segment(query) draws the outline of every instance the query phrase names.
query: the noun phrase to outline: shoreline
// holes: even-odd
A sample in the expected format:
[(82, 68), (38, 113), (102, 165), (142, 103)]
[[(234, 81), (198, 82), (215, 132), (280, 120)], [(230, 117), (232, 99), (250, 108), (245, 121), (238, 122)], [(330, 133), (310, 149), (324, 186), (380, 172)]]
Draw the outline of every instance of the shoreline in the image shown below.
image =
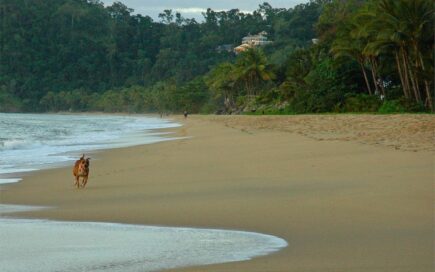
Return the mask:
[[(43, 170), (24, 178), (22, 182), (1, 186), (0, 203), (48, 206), (54, 206), (54, 209), (16, 214), (19, 218), (45, 218), (55, 220), (105, 222), (148, 225), (228, 229), (257, 232), (281, 237), (287, 241), (288, 247), (276, 253), (249, 261), (174, 270), (173, 271), (331, 271), (345, 270), (350, 271), (431, 271), (433, 250), (430, 238), (432, 234), (432, 187), (433, 153), (424, 151), (413, 152), (360, 144), (350, 141), (317, 140), (281, 129), (267, 127), (261, 128), (263, 119), (256, 119), (260, 125), (245, 120), (253, 117), (225, 117), (189, 116), (186, 120), (177, 118), (184, 126), (172, 129), (180, 136), (192, 138), (117, 149), (102, 150), (91, 165), (91, 174), (88, 187), (81, 191), (73, 188), (70, 168)], [(267, 124), (280, 123), (267, 118)]]
[[(42, 144), (39, 143), (39, 139), (32, 143), (33, 139), (24, 137), (16, 139), (12, 139), (10, 136), (0, 140), (0, 151), (4, 151), (5, 155), (1, 161), (0, 174), (0, 184), (7, 184), (21, 181), (24, 176), (30, 175), (34, 172), (42, 170), (57, 168), (69, 167), (83, 152), (89, 154), (96, 154), (101, 151), (126, 147), (131, 146), (135, 146), (163, 141), (173, 140), (169, 128), (181, 126), (178, 123), (172, 122), (167, 119), (160, 119), (152, 115), (101, 114), (92, 113), (89, 115), (100, 118), (131, 118), (131, 123), (133, 123), (139, 118), (144, 118), (150, 121), (150, 125), (139, 128), (130, 128), (121, 133), (113, 133), (107, 137), (105, 133), (109, 132), (109, 130), (100, 132), (100, 136), (105, 136), (105, 141), (97, 138), (91, 139), (85, 137), (94, 136), (89, 133), (80, 140), (88, 141), (83, 145), (76, 143), (63, 145), (63, 148), (56, 148), (60, 145), (55, 141), (61, 141), (62, 137), (55, 138), (53, 142), (49, 135), (46, 140), (42, 140)], [(41, 119), (51, 115), (55, 118), (62, 116), (69, 116), (73, 118), (88, 116), (83, 113), (77, 114), (73, 113), (63, 114), (48, 113), (37, 115), (30, 113), (31, 118)], [(34, 157), (37, 153), (43, 157), (38, 160), (29, 160), (25, 162), (17, 160), (14, 158), (27, 157)], [(66, 127), (62, 127), (68, 137), (75, 131), (80, 130), (80, 127), (73, 129)], [(17, 149), (20, 153), (13, 155), (7, 152), (13, 152)], [(22, 152), (25, 150), (33, 150), (33, 154)], [(25, 116), (25, 114), (11, 114), (15, 116)], [(7, 117), (5, 122), (13, 120)], [(12, 162), (7, 159), (11, 158)], [(124, 120), (124, 123), (129, 123)]]
[[(0, 230), (2, 238), (6, 246), (0, 248), (0, 265), (4, 271), (42, 271), (111, 271), (148, 272), (187, 266), (213, 264), (248, 260), (260, 256), (264, 256), (279, 250), (287, 245), (285, 241), (277, 237), (257, 233), (227, 230), (152, 226), (99, 222), (67, 222), (47, 220), (29, 219), (13, 219), (5, 217), (0, 217)], [(3, 210), (24, 210), (21, 206), (4, 206), (0, 205), (0, 215)], [(44, 266), (39, 265), (43, 256)], [(58, 249), (54, 253), (53, 248)], [(196, 254), (201, 251), (201, 255)]]

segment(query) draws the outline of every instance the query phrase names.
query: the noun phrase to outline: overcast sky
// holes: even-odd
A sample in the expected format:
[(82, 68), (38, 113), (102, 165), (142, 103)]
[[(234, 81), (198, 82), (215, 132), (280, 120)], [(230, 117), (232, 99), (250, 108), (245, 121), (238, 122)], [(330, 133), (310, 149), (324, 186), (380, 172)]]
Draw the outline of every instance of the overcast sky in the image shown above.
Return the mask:
[[(310, 2), (307, 0), (271, 0), (267, 1), (263, 0), (188, 0), (118, 0), (123, 3), (128, 7), (134, 9), (134, 14), (138, 13), (152, 17), (155, 21), (159, 21), (158, 14), (167, 9), (180, 12), (184, 18), (194, 18), (201, 21), (202, 17), (201, 12), (205, 12), (207, 8), (211, 8), (216, 11), (227, 10), (237, 8), (244, 12), (251, 12), (257, 9), (259, 5), (264, 2), (268, 2), (273, 8), (288, 8), (293, 7), (298, 4)], [(106, 6), (112, 4), (115, 0), (101, 0)]]

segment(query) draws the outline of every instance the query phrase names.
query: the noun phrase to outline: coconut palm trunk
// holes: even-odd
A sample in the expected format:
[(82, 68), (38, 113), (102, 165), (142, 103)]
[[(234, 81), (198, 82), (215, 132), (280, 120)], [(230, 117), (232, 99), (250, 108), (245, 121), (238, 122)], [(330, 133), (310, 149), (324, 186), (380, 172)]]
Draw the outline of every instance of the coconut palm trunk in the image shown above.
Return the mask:
[(397, 49), (395, 53), (395, 57), (398, 73), (399, 73), (399, 77), (401, 82), (402, 88), (405, 98), (409, 99), (410, 95), (409, 94), (409, 90), (405, 81), (404, 74), (404, 70), (400, 62), (399, 55), (397, 51)]
[(404, 66), (405, 74), (405, 80), (410, 89), (411, 89), (412, 86), (412, 89), (414, 96), (416, 102), (421, 102), (420, 94), (419, 94), (414, 77), (411, 66), (410, 67), (409, 60), (408, 55), (407, 55), (405, 50), (402, 49), (402, 58)]
[(370, 56), (369, 61), (371, 68), (372, 79), (375, 87), (375, 94), (379, 94), (379, 87), (377, 83), (377, 79), (376, 70), (375, 61), (372, 56), (371, 58)]
[[(426, 97), (425, 102), (425, 106), (429, 107), (430, 110), (433, 111), (433, 102), (431, 93), (430, 88), (430, 84), (428, 80), (426, 79), (424, 79), (424, 85)], [(417, 52), (417, 58), (418, 68), (419, 66), (424, 73), (425, 71), (425, 67), (424, 62), (422, 56), (420, 52)]]
[(359, 62), (362, 72), (364, 77), (368, 92), (369, 92), (369, 95), (372, 95), (372, 91), (369, 80), (368, 79), (367, 72), (366, 74), (365, 68), (362, 62)]

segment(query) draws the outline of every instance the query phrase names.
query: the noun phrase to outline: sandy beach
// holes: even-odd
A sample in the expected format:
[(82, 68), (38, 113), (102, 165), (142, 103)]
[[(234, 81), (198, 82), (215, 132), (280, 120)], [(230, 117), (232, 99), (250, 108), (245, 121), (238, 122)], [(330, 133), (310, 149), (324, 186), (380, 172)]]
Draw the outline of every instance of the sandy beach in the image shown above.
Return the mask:
[(289, 246), (274, 254), (248, 261), (173, 270), (178, 271), (251, 271), (255, 272), (296, 271), (344, 271), (348, 272), (383, 271), (433, 271), (433, 202), (435, 117), (431, 115), (305, 115), (301, 116), (190, 116), (186, 119), (178, 118), (173, 119), (183, 124), (181, 128), (167, 130), (184, 139), (126, 148), (109, 150), (92, 154), (91, 172), (88, 187), (80, 190), (74, 189), (71, 167), (39, 171), (28, 175), (19, 183), (0, 186), (0, 203), (45, 206), (54, 208), (16, 214), (20, 217), (75, 221), (110, 222), (166, 226), (199, 227), (251, 231), (274, 235), (286, 240)]

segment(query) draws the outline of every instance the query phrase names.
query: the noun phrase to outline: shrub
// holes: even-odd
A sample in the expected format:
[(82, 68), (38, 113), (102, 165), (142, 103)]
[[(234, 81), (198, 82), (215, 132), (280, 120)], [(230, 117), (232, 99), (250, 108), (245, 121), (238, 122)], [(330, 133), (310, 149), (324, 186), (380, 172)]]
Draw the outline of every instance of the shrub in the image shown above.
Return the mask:
[(382, 103), (382, 101), (376, 96), (364, 94), (360, 94), (354, 95), (353, 94), (349, 96), (346, 96), (344, 104), (343, 109), (346, 112), (377, 112), (380, 107)]
[(400, 103), (404, 108), (406, 112), (425, 112), (428, 110), (424, 105), (423, 103), (418, 103), (412, 100), (402, 97), (402, 98), (398, 100)]
[(388, 100), (390, 101), (385, 101), (379, 109), (378, 112), (383, 114), (394, 113), (400, 113), (405, 112), (405, 107), (401, 104), (399, 100)]
[(23, 107), (22, 103), (18, 97), (13, 96), (13, 95), (8, 93), (5, 89), (0, 88), (0, 112), (17, 112), (21, 111)]

